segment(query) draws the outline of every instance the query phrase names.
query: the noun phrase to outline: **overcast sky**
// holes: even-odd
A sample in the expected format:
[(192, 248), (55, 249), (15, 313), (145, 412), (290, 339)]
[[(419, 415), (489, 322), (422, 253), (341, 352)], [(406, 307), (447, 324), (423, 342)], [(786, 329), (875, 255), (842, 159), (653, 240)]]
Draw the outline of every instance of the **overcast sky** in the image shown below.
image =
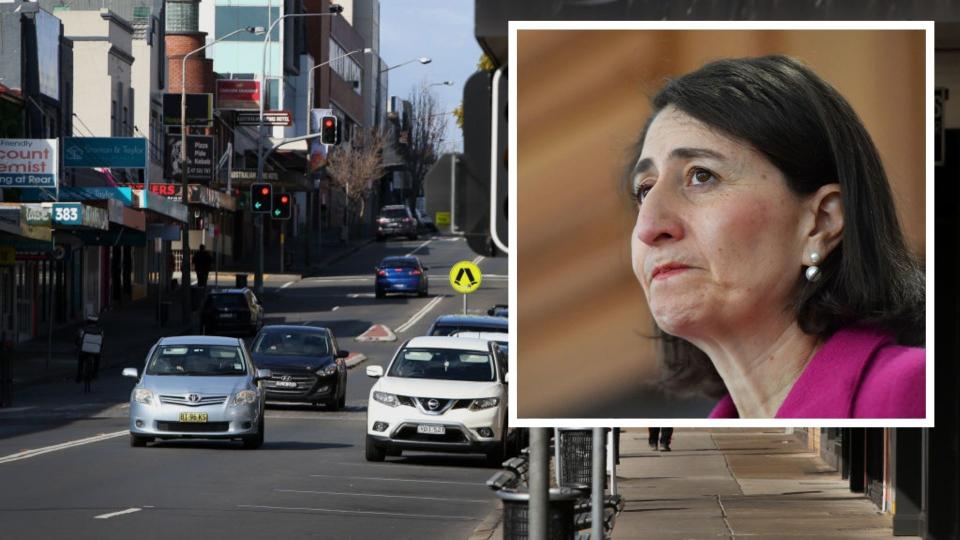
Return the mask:
[[(461, 102), (464, 83), (475, 72), (477, 62), (482, 52), (474, 37), (474, 0), (381, 0), (381, 55), (389, 67), (422, 56), (431, 57), (432, 63), (424, 65), (414, 62), (389, 72), (389, 94), (408, 99), (412, 89), (425, 80), (428, 84), (452, 80), (454, 86), (434, 86), (430, 88), (438, 95), (443, 112), (451, 111)], [(443, 150), (449, 150), (451, 145), (457, 151), (462, 151), (462, 134), (452, 115), (448, 115), (447, 140)]]

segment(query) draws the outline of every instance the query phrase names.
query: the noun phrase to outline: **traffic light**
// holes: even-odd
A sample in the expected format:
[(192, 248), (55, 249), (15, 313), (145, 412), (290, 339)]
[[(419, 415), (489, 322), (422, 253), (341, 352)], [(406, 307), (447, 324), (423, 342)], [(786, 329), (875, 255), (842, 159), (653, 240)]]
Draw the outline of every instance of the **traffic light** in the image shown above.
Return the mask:
[(268, 183), (256, 183), (251, 185), (250, 197), (251, 205), (250, 209), (252, 213), (270, 213), (273, 208), (273, 194), (272, 185)]
[(273, 203), (272, 218), (278, 220), (286, 220), (291, 218), (292, 214), (292, 205), (291, 196), (287, 193), (275, 193)]
[(323, 116), (321, 119), (321, 128), (320, 143), (328, 145), (336, 145), (340, 143), (341, 134), (339, 122), (336, 116)]

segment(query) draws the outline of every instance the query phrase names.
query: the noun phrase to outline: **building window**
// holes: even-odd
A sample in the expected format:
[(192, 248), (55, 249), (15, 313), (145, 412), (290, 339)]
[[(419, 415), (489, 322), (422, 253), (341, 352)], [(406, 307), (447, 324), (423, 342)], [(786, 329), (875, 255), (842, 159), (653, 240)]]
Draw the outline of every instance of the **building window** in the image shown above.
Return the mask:
[(339, 75), (346, 82), (352, 84), (354, 92), (361, 96), (361, 91), (362, 69), (360, 65), (353, 57), (361, 55), (359, 53), (349, 56), (343, 56), (350, 52), (343, 49), (338, 42), (331, 38), (329, 56), (331, 69)]
[(196, 32), (199, 28), (199, 1), (195, 2), (185, 2), (171, 1), (166, 3), (167, 12), (166, 15), (166, 31), (170, 33), (187, 32)]
[[(215, 19), (216, 39), (220, 39), (237, 28), (252, 27), (260, 26), (266, 29), (280, 17), (280, 7), (271, 7), (269, 18), (267, 12), (266, 5), (260, 6), (243, 6), (217, 5), (215, 9)], [(224, 41), (243, 41), (262, 42), (265, 37), (247, 32), (239, 32)], [(280, 26), (278, 23), (271, 32), (270, 40), (275, 43), (279, 41), (280, 33)]]

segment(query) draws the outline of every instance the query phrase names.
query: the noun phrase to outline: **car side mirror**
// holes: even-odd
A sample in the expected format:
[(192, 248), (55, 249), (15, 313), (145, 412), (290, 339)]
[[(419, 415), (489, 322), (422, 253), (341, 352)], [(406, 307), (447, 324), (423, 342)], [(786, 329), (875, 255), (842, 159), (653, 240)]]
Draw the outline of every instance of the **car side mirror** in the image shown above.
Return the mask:
[(138, 370), (135, 368), (124, 368), (122, 372), (122, 376), (125, 377), (135, 378), (135, 379), (139, 378)]
[(378, 378), (384, 376), (383, 367), (381, 366), (368, 366), (366, 369), (366, 373), (368, 377)]
[(511, 373), (508, 372), (504, 373), (503, 378), (504, 383), (509, 383), (510, 381), (510, 374)]
[(258, 382), (258, 381), (272, 378), (272, 371), (268, 369), (257, 369), (256, 374), (254, 378), (254, 382)]
[(337, 352), (336, 357), (339, 358), (347, 358), (350, 354), (350, 352), (345, 350), (341, 350)]

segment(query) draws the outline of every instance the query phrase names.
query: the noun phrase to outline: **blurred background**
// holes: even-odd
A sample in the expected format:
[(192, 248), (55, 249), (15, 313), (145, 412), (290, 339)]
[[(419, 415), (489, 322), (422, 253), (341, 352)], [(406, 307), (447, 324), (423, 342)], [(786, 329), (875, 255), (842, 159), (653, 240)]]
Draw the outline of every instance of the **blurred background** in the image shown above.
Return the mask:
[(636, 210), (620, 191), (619, 182), (639, 132), (649, 114), (649, 100), (668, 78), (675, 78), (717, 58), (786, 54), (800, 59), (844, 95), (863, 120), (880, 151), (893, 190), (898, 211), (910, 248), (922, 259), (925, 248), (925, 60), (923, 31), (800, 31), (627, 31), (519, 30), (514, 75), (517, 81), (517, 207), (518, 367), (518, 417), (527, 418), (703, 418), (711, 408), (714, 400), (668, 397), (646, 386), (659, 377), (652, 322), (642, 290), (631, 272), (629, 241)]

